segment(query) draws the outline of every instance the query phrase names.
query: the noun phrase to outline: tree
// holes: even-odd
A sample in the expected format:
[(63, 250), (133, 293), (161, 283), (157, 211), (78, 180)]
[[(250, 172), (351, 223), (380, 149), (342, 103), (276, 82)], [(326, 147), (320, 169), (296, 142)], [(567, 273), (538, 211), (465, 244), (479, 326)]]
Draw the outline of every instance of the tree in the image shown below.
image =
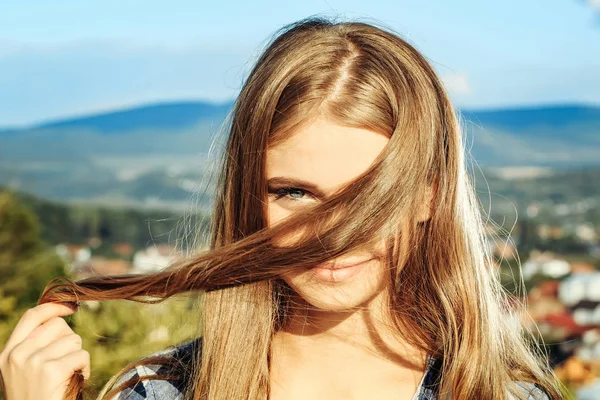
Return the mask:
[[(200, 311), (194, 295), (179, 295), (158, 304), (140, 304), (129, 301), (119, 300), (102, 302), (84, 301), (77, 313), (65, 318), (72, 329), (83, 338), (83, 347), (91, 354), (92, 374), (87, 384), (97, 393), (108, 379), (129, 363), (143, 356), (198, 336), (200, 329)], [(35, 306), (40, 295), (49, 281), (56, 276), (67, 276), (63, 262), (55, 253), (53, 249), (40, 239), (40, 225), (36, 216), (10, 193), (0, 191), (0, 349), (3, 346), (26, 309)], [(0, 392), (0, 400), (4, 399)]]
[(25, 207), (17, 202), (16, 198), (9, 192), (0, 192), (0, 343), (4, 343), (23, 312), (28, 308), (35, 306), (40, 294), (51, 279), (58, 276), (65, 276), (65, 265), (63, 261), (53, 250), (40, 239), (40, 228), (39, 223), (35, 215)]

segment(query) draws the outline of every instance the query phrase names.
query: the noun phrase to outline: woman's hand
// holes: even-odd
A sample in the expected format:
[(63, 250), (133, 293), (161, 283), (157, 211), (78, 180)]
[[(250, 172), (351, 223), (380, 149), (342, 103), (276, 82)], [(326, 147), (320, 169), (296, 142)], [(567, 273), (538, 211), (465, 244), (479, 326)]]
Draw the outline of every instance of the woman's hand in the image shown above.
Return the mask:
[(82, 349), (82, 341), (80, 336), (74, 333), (62, 317), (72, 314), (74, 310), (64, 304), (52, 303), (45, 303), (27, 310), (19, 321), (0, 354), (0, 371), (5, 400), (62, 400), (72, 376), (80, 369), (86, 381), (90, 375), (90, 356), (88, 352)]

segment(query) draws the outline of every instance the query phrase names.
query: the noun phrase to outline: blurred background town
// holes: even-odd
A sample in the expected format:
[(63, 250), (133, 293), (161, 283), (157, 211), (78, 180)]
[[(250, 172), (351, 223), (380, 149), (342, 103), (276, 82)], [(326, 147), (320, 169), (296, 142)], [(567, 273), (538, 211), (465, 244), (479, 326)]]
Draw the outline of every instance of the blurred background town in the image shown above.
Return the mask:
[[(385, 24), (410, 41), (427, 56), (443, 80), (461, 116), (470, 171), (485, 215), (487, 238), (507, 291), (518, 301), (527, 301), (529, 315), (524, 318), (546, 346), (552, 365), (574, 399), (600, 399), (600, 0), (569, 0), (481, 2), (463, 0), (450, 2), (308, 1), (287, 6), (265, 1), (207, 6), (199, 2), (119, 1), (97, 2), (17, 2), (0, 4), (0, 343), (4, 343), (23, 312), (34, 305), (47, 282), (58, 275), (75, 279), (95, 275), (154, 272), (162, 269), (189, 249), (190, 235), (209, 226), (212, 200), (212, 179), (225, 131), (224, 121), (250, 67), (269, 37), (285, 24), (313, 14)], [(200, 311), (191, 295), (151, 305), (119, 301), (85, 302), (78, 313), (68, 319), (92, 355), (92, 386), (99, 388), (127, 362), (192, 337), (198, 329)], [(521, 278), (527, 290), (520, 291)]]

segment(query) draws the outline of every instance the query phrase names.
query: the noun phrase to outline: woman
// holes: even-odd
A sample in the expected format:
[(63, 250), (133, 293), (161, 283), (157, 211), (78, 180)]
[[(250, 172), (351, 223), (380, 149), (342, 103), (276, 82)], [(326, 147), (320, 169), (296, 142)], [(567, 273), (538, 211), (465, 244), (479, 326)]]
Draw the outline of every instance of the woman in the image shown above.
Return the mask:
[[(123, 369), (106, 386), (119, 382), (104, 398), (274, 399), (560, 399), (560, 388), (540, 349), (529, 344), (531, 338), (519, 325), (519, 311), (507, 299), (485, 245), (478, 203), (465, 169), (463, 143), (455, 113), (435, 72), (418, 51), (389, 30), (358, 22), (335, 23), (319, 18), (310, 18), (285, 27), (263, 53), (247, 79), (236, 101), (217, 193), (210, 249), (153, 275), (129, 275), (87, 279), (77, 282), (50, 282), (39, 303), (113, 299), (149, 301), (145, 295), (161, 299), (189, 291), (203, 291), (203, 329), (199, 338), (144, 358)], [(21, 400), (28, 381), (24, 367), (34, 365), (62, 373), (36, 375), (37, 388), (63, 381), (60, 391), (75, 399), (89, 373), (89, 358), (65, 323), (40, 338), (38, 324), (69, 313), (59, 304), (42, 304), (23, 317), (0, 356), (8, 400)]]

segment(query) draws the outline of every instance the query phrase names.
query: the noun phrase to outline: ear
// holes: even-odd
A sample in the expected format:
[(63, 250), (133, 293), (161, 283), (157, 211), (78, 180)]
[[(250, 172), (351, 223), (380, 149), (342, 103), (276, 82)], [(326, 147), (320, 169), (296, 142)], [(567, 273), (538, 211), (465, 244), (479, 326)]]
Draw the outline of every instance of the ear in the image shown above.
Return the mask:
[(432, 201), (435, 190), (436, 185), (431, 185), (425, 192), (423, 201), (420, 203), (418, 212), (417, 221), (420, 222), (424, 222), (430, 219), (432, 214)]

